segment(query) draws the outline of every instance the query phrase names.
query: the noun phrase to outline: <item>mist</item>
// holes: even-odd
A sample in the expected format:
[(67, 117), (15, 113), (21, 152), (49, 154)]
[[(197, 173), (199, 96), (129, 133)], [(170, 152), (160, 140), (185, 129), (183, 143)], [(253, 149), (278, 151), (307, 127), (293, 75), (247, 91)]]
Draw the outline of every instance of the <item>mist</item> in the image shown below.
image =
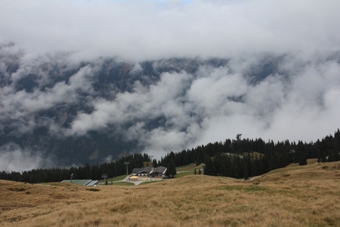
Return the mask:
[(48, 156), (42, 152), (34, 152), (28, 149), (22, 149), (14, 143), (10, 143), (0, 147), (0, 164), (1, 170), (6, 171), (15, 171), (19, 172), (26, 171), (33, 169), (48, 167), (53, 166), (53, 160), (51, 157), (52, 155)]

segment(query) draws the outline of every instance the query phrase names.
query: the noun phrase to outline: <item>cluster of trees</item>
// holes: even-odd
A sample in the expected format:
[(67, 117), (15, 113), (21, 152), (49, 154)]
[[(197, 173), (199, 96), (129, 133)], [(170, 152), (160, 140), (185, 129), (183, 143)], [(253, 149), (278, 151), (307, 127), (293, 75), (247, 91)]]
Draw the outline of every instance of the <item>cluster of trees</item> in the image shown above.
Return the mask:
[(217, 142), (204, 145), (188, 150), (184, 150), (177, 153), (171, 152), (161, 159), (160, 163), (167, 163), (170, 159), (174, 160), (176, 166), (186, 165), (190, 163), (197, 163), (195, 164), (205, 163), (205, 167), (204, 174), (211, 175), (217, 175), (240, 178), (245, 178), (262, 174), (274, 169), (284, 167), (291, 163), (298, 163), (306, 166), (308, 158), (317, 158), (319, 162), (336, 161), (340, 161), (340, 132), (339, 128), (335, 133), (315, 142), (306, 143), (301, 141), (295, 142), (286, 141), (274, 143), (273, 140), (266, 142), (261, 139), (240, 139), (240, 136), (235, 140), (228, 139), (223, 142)]
[(339, 128), (335, 133), (315, 142), (306, 143), (301, 141), (295, 142), (284, 141), (275, 143), (271, 141), (266, 142), (261, 139), (242, 139), (238, 136), (236, 140), (232, 140), (228, 139), (223, 142), (216, 142), (175, 153), (173, 151), (163, 157), (157, 163), (157, 160), (151, 160), (147, 154), (135, 154), (126, 156), (112, 162), (94, 165), (87, 164), (80, 167), (63, 168), (41, 169), (36, 169), (22, 172), (12, 172), (4, 171), (0, 172), (0, 179), (4, 179), (18, 181), (34, 183), (43, 182), (55, 182), (70, 178), (72, 173), (74, 179), (101, 179), (102, 174), (107, 174), (108, 178), (126, 174), (126, 162), (129, 172), (134, 168), (139, 168), (146, 165), (159, 166), (167, 166), (167, 175), (174, 177), (176, 173), (176, 166), (181, 166), (194, 163), (198, 165), (205, 163), (204, 174), (225, 176), (239, 178), (246, 178), (262, 174), (274, 169), (284, 167), (291, 163), (307, 164), (307, 158), (317, 158), (319, 162), (336, 161), (340, 161), (340, 133)]

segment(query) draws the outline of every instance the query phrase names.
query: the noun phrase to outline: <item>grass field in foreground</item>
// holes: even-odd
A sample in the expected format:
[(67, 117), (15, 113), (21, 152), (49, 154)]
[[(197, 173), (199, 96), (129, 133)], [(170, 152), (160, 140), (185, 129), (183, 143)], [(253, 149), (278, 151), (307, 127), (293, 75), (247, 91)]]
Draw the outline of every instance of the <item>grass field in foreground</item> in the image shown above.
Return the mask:
[(229, 178), (194, 175), (132, 187), (111, 185), (91, 188), (67, 183), (39, 184), (27, 184), (8, 181), (0, 181), (0, 226), (152, 226), (166, 226), (170, 227), (181, 226), (303, 226), (340, 226), (340, 161), (331, 163), (311, 163), (306, 166), (291, 165), (285, 168), (268, 173), (251, 181), (246, 181)]

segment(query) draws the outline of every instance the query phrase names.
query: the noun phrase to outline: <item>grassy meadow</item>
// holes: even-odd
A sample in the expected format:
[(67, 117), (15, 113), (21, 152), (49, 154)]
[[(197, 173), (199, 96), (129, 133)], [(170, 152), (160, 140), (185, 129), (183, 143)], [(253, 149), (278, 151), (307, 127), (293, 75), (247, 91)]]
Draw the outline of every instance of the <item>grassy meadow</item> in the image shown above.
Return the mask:
[(187, 175), (169, 180), (135, 186), (113, 185), (90, 187), (85, 187), (67, 183), (33, 184), (27, 184), (0, 180), (0, 226), (135, 226), (165, 227), (186, 226), (329, 226), (340, 226), (340, 162), (318, 164), (314, 160), (310, 160), (308, 166), (291, 165), (285, 168), (275, 170), (262, 176), (257, 177), (250, 181), (220, 177), (212, 177), (201, 175)]

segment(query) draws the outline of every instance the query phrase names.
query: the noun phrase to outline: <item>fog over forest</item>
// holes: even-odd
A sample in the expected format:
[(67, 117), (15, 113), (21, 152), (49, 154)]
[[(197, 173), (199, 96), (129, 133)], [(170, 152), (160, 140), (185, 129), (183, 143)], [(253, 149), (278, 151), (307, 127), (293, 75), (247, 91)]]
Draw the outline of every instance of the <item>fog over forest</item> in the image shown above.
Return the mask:
[[(137, 145), (127, 152), (144, 152), (158, 159), (171, 151), (179, 151), (200, 145), (235, 137), (239, 132), (246, 138), (259, 138), (276, 141), (291, 140), (314, 141), (332, 133), (340, 127), (340, 32), (340, 1), (292, 0), (240, 0), (194, 0), (190, 1), (172, 0), (157, 1), (153, 0), (61, 0), (57, 1), (35, 0), (3, 0), (0, 4), (0, 136), (33, 136), (37, 129), (46, 128), (48, 135), (58, 138), (84, 138), (93, 131), (118, 137), (127, 144), (131, 141)], [(0, 143), (0, 170), (21, 170), (52, 166), (56, 164), (54, 151), (39, 147), (20, 144), (14, 139)], [(123, 64), (120, 73), (125, 70), (131, 79), (123, 78), (116, 83), (127, 83), (124, 89), (113, 84), (111, 90), (100, 90), (95, 86), (96, 77), (106, 67), (112, 67), (113, 64)], [(161, 72), (155, 77), (150, 77), (144, 62), (150, 62), (154, 72)], [(32, 89), (23, 89), (19, 85), (24, 80), (32, 85)], [(97, 161), (109, 161), (115, 159), (114, 155), (106, 155)], [(67, 79), (57, 77), (72, 72)], [(72, 112), (72, 116), (68, 112), (63, 115), (63, 109)], [(108, 66), (107, 59), (115, 59)], [(181, 69), (164, 71), (164, 68)], [(72, 105), (78, 105), (75, 111)], [(59, 112), (53, 117), (53, 111)]]

